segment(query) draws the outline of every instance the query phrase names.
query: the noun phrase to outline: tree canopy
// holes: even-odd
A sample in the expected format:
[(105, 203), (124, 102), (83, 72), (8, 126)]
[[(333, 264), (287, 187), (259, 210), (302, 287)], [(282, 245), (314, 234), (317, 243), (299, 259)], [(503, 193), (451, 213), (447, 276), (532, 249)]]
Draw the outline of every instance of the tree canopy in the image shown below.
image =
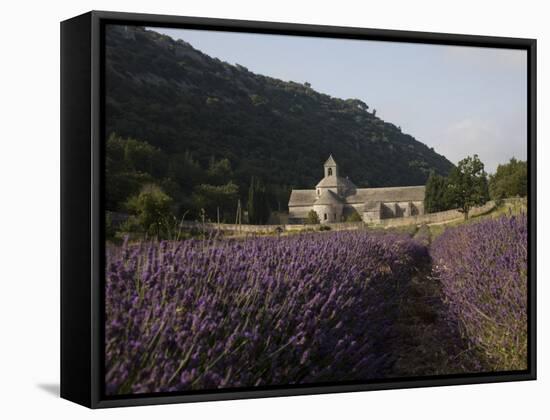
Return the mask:
[(528, 190), (528, 183), (527, 162), (513, 158), (506, 164), (498, 165), (496, 172), (489, 177), (489, 189), (490, 195), (493, 200), (499, 200), (510, 197), (523, 197), (527, 196)]
[(463, 213), (465, 218), (468, 218), (470, 209), (475, 206), (480, 206), (486, 203), (489, 199), (489, 188), (487, 176), (483, 164), (477, 155), (473, 155), (461, 160), (456, 167), (452, 169), (448, 177), (444, 177), (432, 172), (429, 177), (426, 186), (424, 204), (425, 211), (428, 213), (443, 211), (451, 209), (457, 209)]
[(480, 206), (486, 203), (489, 199), (489, 193), (487, 175), (484, 168), (484, 165), (476, 154), (460, 161), (456, 167), (452, 169), (447, 180), (448, 203), (452, 208), (456, 208), (464, 214), (465, 219), (468, 218), (470, 209), (475, 206)]
[(137, 215), (137, 220), (143, 232), (153, 234), (159, 238), (165, 234), (168, 229), (173, 225), (174, 219), (171, 209), (172, 200), (159, 186), (150, 184), (143, 187), (138, 195), (130, 197), (127, 203), (127, 207)]

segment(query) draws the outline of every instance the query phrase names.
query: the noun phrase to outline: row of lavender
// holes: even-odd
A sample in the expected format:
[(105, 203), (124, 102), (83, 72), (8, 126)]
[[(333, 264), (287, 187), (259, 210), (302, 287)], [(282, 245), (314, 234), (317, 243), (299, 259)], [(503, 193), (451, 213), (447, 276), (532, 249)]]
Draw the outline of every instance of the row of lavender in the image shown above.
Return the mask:
[(427, 257), (427, 248), (404, 236), (368, 234), (364, 232), (337, 232), (278, 238), (261, 238), (244, 241), (197, 241), (147, 243), (108, 248), (106, 274), (106, 385), (108, 394), (138, 393), (336, 381), (383, 377), (392, 363), (391, 353), (382, 344), (391, 340), (393, 322), (398, 314), (398, 303), (415, 267)]
[(471, 347), (481, 351), (484, 361), (483, 370), (499, 371), (522, 370), (527, 368), (527, 244), (528, 236), (527, 217), (522, 215), (484, 221), (447, 230), (432, 243), (430, 252), (433, 259), (434, 271), (442, 284), (444, 295), (449, 305), (450, 315), (459, 320), (464, 336), (469, 340)]

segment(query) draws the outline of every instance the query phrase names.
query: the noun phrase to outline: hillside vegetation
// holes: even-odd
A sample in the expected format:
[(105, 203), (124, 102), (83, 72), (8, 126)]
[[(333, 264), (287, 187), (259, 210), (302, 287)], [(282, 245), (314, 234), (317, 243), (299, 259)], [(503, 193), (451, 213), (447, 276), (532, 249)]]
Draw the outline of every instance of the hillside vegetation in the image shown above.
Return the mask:
[(229, 64), (201, 53), (188, 44), (140, 27), (109, 26), (106, 31), (106, 137), (111, 139), (107, 146), (107, 206), (109, 210), (121, 210), (126, 200), (148, 183), (157, 183), (173, 200), (179, 214), (188, 211), (196, 214), (204, 191), (222, 194), (231, 204), (222, 208), (222, 218), (235, 217), (236, 197), (241, 198), (245, 206), (252, 175), (265, 184), (271, 208), (285, 210), (291, 188), (312, 188), (322, 177), (322, 164), (331, 153), (336, 159), (344, 175), (349, 177), (359, 186), (387, 186), (424, 184), (431, 170), (440, 175), (448, 174), (453, 165), (446, 159), (393, 124), (382, 120), (362, 101), (355, 99), (341, 99), (317, 92), (307, 83), (288, 82), (253, 73), (242, 66)]

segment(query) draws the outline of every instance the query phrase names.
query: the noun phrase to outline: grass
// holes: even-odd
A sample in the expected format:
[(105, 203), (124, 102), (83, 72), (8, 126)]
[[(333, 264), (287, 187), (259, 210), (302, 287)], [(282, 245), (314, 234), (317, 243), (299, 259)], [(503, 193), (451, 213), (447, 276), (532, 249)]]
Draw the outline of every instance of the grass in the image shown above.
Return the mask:
[(443, 233), (447, 228), (467, 224), (477, 223), (483, 220), (490, 219), (494, 219), (504, 215), (510, 216), (514, 215), (518, 215), (527, 211), (527, 198), (518, 198), (516, 199), (510, 199), (501, 203), (489, 211), (485, 213), (471, 217), (467, 220), (462, 219), (460, 220), (454, 220), (447, 223), (425, 225), (428, 230), (429, 243)]
[[(518, 198), (516, 199), (509, 199), (503, 202), (498, 206), (483, 214), (471, 217), (467, 220), (460, 219), (442, 223), (423, 225), (412, 224), (408, 225), (395, 227), (371, 226), (365, 225), (364, 229), (374, 232), (397, 234), (405, 234), (411, 237), (418, 239), (428, 245), (434, 239), (443, 233), (447, 228), (477, 222), (489, 218), (496, 218), (503, 215), (516, 215), (527, 210), (527, 198)], [(285, 231), (278, 233), (276, 230), (276, 225), (272, 225), (273, 229), (266, 231), (253, 232), (241, 231), (229, 231), (217, 232), (216, 234), (224, 237), (237, 239), (242, 238), (269, 236), (291, 236), (305, 233), (329, 231), (333, 229), (323, 225), (314, 225), (300, 229)], [(108, 240), (119, 245), (128, 234), (131, 240), (138, 240), (143, 239), (143, 234), (123, 232), (125, 233), (119, 233)], [(187, 231), (182, 231), (179, 235), (179, 239), (199, 238), (205, 236), (205, 231), (198, 228)]]

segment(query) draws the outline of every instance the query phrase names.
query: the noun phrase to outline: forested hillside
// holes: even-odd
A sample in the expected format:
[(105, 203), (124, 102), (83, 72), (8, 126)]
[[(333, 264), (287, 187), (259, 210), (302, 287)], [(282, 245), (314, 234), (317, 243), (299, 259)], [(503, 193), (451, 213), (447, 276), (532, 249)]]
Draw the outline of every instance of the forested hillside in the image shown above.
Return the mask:
[(355, 99), (341, 99), (317, 92), (307, 83), (286, 82), (250, 72), (243, 66), (230, 64), (205, 55), (187, 43), (138, 27), (108, 26), (106, 32), (106, 94), (107, 206), (109, 210), (121, 210), (128, 199), (147, 183), (158, 184), (171, 198), (180, 212), (212, 207), (212, 203), (225, 200), (223, 213), (230, 213), (239, 197), (245, 204), (252, 175), (263, 183), (273, 209), (286, 209), (290, 188), (312, 188), (322, 177), (322, 164), (331, 153), (340, 166), (342, 175), (348, 176), (359, 186), (424, 185), (431, 169), (445, 176), (453, 166), (449, 161), (393, 124), (382, 120), (362, 101)]

